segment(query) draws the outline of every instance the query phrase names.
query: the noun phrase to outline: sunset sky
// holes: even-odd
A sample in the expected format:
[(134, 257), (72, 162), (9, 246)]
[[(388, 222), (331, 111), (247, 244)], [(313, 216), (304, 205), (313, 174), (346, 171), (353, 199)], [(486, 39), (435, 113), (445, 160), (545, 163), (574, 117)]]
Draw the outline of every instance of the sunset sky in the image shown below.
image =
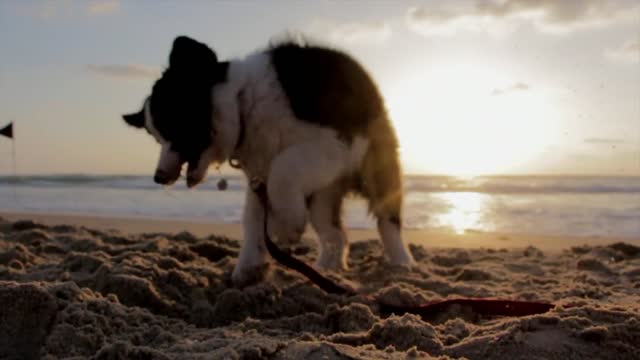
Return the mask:
[[(583, 174), (640, 175), (640, 4), (636, 1), (565, 0), (441, 1), (223, 1), (60, 1), (0, 1), (0, 126), (14, 120), (19, 173), (151, 174), (155, 167), (159, 146), (145, 133), (126, 128), (119, 115), (137, 109), (166, 62), (171, 44), (176, 35), (189, 35), (211, 46), (222, 60), (245, 55), (288, 33), (304, 33), (314, 40), (345, 50), (362, 62), (380, 86), (400, 139), (403, 162), (407, 173), (467, 175), (488, 174)], [(11, 143), (0, 138), (0, 174), (11, 173)]]

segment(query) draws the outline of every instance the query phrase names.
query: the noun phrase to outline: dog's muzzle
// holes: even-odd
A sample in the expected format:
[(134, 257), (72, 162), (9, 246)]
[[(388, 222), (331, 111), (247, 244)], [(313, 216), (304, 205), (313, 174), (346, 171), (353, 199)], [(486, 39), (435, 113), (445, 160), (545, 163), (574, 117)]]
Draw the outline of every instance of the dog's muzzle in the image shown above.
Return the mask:
[(179, 177), (179, 173), (178, 172), (178, 177), (171, 176), (169, 174), (162, 170), (157, 170), (154, 176), (154, 182), (161, 185), (170, 185), (174, 183), (177, 179)]

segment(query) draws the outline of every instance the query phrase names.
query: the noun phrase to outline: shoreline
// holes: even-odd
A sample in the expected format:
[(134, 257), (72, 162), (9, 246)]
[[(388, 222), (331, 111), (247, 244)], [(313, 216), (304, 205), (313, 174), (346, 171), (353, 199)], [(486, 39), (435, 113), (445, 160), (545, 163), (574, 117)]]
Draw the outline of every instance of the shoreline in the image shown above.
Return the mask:
[[(56, 213), (52, 214), (33, 212), (16, 212), (0, 210), (0, 217), (10, 221), (25, 220), (30, 220), (48, 225), (68, 225), (81, 226), (101, 230), (117, 230), (126, 234), (155, 233), (176, 233), (187, 231), (197, 236), (219, 235), (238, 240), (242, 240), (242, 226), (238, 224), (188, 222), (190, 221), (140, 217), (122, 217), (102, 215), (88, 215)], [(405, 240), (409, 243), (436, 248), (524, 248), (531, 246), (547, 251), (559, 251), (568, 247), (586, 245), (592, 246), (603, 245), (619, 242), (640, 243), (640, 239), (628, 238), (598, 237), (579, 237), (524, 234), (496, 233), (469, 231), (461, 234), (450, 232), (427, 230), (406, 229), (402, 231)], [(352, 242), (379, 238), (376, 230), (370, 229), (347, 229), (348, 238)], [(303, 236), (316, 239), (315, 234), (309, 227)]]

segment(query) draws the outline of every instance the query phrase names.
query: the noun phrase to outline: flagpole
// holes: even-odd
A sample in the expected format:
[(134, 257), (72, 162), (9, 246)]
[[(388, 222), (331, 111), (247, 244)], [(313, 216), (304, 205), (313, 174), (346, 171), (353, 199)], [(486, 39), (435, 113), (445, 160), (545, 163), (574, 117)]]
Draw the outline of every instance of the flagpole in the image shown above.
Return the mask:
[(15, 126), (15, 122), (12, 122), (12, 140), (11, 138), (12, 146), (12, 162), (13, 178), (14, 176), (13, 183), (13, 190), (14, 202), (14, 206), (17, 206), (17, 192), (16, 188), (18, 179), (17, 178), (17, 170), (16, 151), (16, 147)]
[(17, 180), (17, 170), (16, 151), (16, 147), (15, 142), (16, 144), (15, 135), (12, 140), (12, 164), (13, 170), (14, 180)]
[(11, 140), (11, 153), (13, 160), (13, 200), (14, 206), (18, 206), (18, 192), (15, 187), (18, 186), (18, 168), (16, 158), (16, 140), (15, 131), (16, 129), (15, 122), (13, 122), (12, 129), (11, 128), (13, 137)]
[(8, 125), (0, 129), (0, 135), (5, 136), (11, 140), (12, 144), (12, 157), (13, 165), (12, 163), (13, 171), (13, 176), (17, 178), (17, 170), (16, 151), (14, 131), (14, 123), (12, 120)]
[(17, 166), (16, 149), (14, 131), (14, 123), (12, 120), (9, 124), (2, 128), (0, 128), (0, 135), (9, 138), (12, 143), (12, 158), (13, 180), (13, 185), (14, 201), (17, 201), (16, 187), (17, 179)]

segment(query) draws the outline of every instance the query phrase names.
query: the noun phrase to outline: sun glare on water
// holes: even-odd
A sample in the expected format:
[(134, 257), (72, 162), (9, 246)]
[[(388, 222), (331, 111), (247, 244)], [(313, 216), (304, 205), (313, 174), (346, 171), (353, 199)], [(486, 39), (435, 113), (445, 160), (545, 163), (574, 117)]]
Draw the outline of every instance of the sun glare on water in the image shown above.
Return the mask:
[(435, 220), (437, 221), (438, 225), (450, 229), (457, 234), (463, 234), (469, 230), (486, 230), (491, 227), (484, 218), (487, 205), (487, 195), (473, 192), (458, 192), (454, 193), (448, 193), (436, 194), (448, 203), (450, 207), (447, 211), (437, 215)]
[(512, 78), (495, 69), (471, 65), (450, 65), (444, 68), (434, 69), (399, 80), (389, 96), (388, 106), (400, 140), (403, 161), (407, 171), (417, 173), (433, 173), (464, 176), (505, 173), (521, 167), (535, 155), (543, 151), (549, 141), (548, 136), (552, 128), (553, 109), (545, 103), (544, 94), (536, 89), (528, 89), (525, 85), (517, 86)]

